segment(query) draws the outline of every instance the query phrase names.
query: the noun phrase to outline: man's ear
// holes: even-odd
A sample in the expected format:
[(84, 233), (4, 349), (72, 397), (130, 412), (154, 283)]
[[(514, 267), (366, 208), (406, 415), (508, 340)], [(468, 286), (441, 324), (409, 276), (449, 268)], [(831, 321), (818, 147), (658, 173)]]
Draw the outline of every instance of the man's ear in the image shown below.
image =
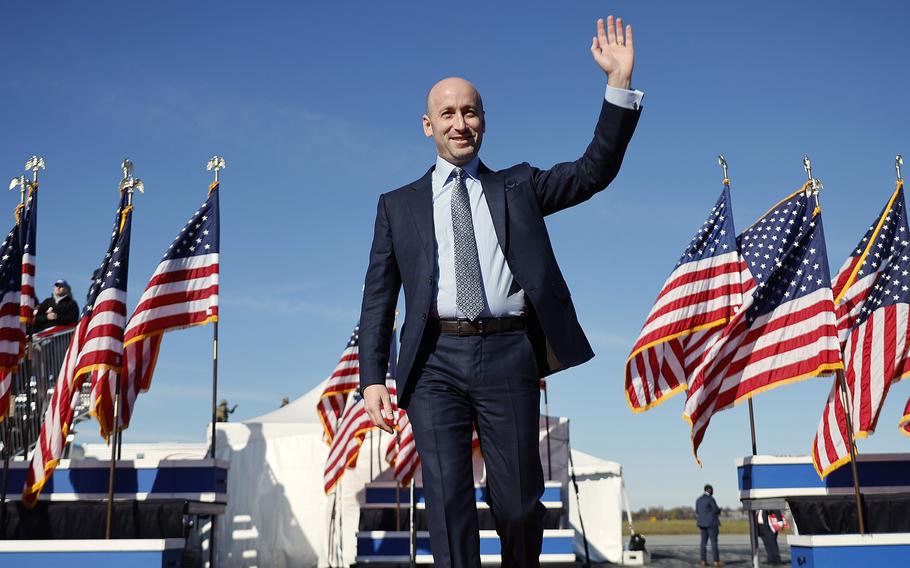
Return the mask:
[(428, 116), (425, 113), (422, 117), (423, 130), (426, 137), (433, 137), (433, 132), (432, 125)]

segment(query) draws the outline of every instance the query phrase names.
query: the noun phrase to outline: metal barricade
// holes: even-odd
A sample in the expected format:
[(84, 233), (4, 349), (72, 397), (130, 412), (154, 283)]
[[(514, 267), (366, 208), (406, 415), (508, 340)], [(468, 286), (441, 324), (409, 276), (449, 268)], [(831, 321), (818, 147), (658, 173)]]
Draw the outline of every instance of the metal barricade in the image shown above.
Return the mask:
[[(34, 446), (39, 436), (45, 413), (50, 403), (54, 388), (76, 326), (61, 326), (59, 330), (52, 328), (34, 336), (27, 346), (27, 352), (12, 380), (14, 401), (10, 409), (10, 421), (11, 433), (10, 440), (11, 456), (26, 455)], [(90, 384), (85, 384), (76, 409), (74, 423), (87, 417), (89, 408)]]

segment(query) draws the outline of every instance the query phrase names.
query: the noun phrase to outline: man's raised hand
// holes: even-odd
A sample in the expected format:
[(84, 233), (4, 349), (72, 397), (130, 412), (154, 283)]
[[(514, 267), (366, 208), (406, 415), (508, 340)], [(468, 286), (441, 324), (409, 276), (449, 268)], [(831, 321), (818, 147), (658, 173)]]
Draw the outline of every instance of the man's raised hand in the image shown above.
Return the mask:
[(631, 84), (631, 79), (634, 62), (633, 38), (631, 25), (623, 27), (621, 18), (614, 19), (612, 15), (607, 17), (606, 26), (603, 19), (597, 19), (597, 35), (592, 38), (591, 52), (594, 59), (601, 68), (608, 76), (608, 85), (618, 88), (629, 89)]
[(385, 385), (377, 384), (368, 386), (363, 391), (363, 395), (365, 408), (374, 425), (389, 433), (395, 433), (389, 424), (394, 418), (389, 392)]

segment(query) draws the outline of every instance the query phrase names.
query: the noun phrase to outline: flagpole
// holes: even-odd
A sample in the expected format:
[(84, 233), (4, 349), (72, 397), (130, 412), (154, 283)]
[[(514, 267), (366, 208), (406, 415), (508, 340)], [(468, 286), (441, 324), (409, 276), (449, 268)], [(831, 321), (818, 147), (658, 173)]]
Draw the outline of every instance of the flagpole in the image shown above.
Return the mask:
[[(751, 396), (748, 400), (748, 408), (751, 439), (752, 455), (757, 455), (757, 440), (755, 424), (753, 403)], [(723, 169), (723, 183), (726, 188), (731, 189), (730, 181), (728, 175), (728, 164), (724, 156), (721, 153), (717, 158), (718, 165)]]
[[(218, 333), (220, 314), (220, 310), (217, 318), (213, 323), (212, 393), (211, 406), (211, 436), (209, 453), (214, 463), (216, 456), (216, 430), (218, 359)], [(214, 171), (214, 182), (212, 187), (218, 187), (220, 183), (220, 170), (226, 167), (224, 158), (215, 154), (208, 162), (206, 166), (206, 171)], [(211, 516), (209, 535), (209, 568), (214, 567), (214, 556), (215, 528), (216, 514)]]
[[(7, 490), (10, 460), (11, 456), (11, 431), (10, 422), (12, 415), (10, 408), (14, 405), (14, 398), (12, 390), (12, 378), (11, 376), (10, 403), (5, 410), (7, 416), (4, 420), (2, 436), (3, 450), (3, 466), (0, 493), (0, 538), (6, 539), (6, 533), (8, 516), (7, 505)], [(21, 213), (24, 209), (27, 189), (37, 190), (38, 182), (38, 171), (45, 168), (45, 160), (38, 156), (32, 156), (26, 163), (25, 170), (33, 172), (33, 178), (30, 183), (24, 175), (13, 179), (9, 188), (11, 190), (18, 186), (20, 187), (20, 202), (16, 209), (17, 230), (21, 229)], [(26, 356), (25, 363), (20, 370), (24, 371), (27, 377), (29, 367), (27, 363), (30, 356), (28, 337), (26, 335)]]
[[(865, 534), (865, 521), (862, 503), (862, 497), (858, 474), (857, 455), (853, 433), (853, 423), (851, 406), (852, 402), (847, 387), (843, 369), (839, 369), (836, 375), (837, 385), (841, 399), (845, 409), (846, 428), (851, 461), (851, 467), (853, 479), (853, 484), (859, 529), (860, 534)], [(820, 181), (813, 177), (810, 158), (806, 155), (803, 159), (804, 168), (807, 174), (811, 193), (815, 198), (817, 207), (820, 207), (818, 193), (823, 187)], [(896, 166), (898, 177), (900, 183), (900, 166), (902, 162), (900, 154), (896, 158)]]
[[(120, 418), (120, 388), (122, 369), (118, 373), (111, 373), (110, 369), (106, 371), (109, 377), (114, 374), (115, 388), (113, 402), (113, 421), (110, 428), (109, 439), (111, 447), (111, 454), (109, 470), (109, 482), (106, 517), (105, 539), (111, 539), (114, 492), (115, 486), (116, 463), (118, 459), (117, 444), (117, 434)], [(123, 177), (118, 190), (127, 192), (127, 208), (131, 208), (134, 190), (145, 191), (142, 181), (132, 176), (133, 164), (129, 159), (124, 159), (122, 165)], [(127, 209), (121, 212), (121, 217), (127, 213)], [(120, 227), (122, 228), (122, 218)]]
[(857, 460), (857, 453), (853, 433), (853, 424), (851, 408), (851, 400), (847, 388), (843, 369), (837, 371), (837, 378), (839, 394), (845, 409), (846, 429), (850, 454), (854, 493), (860, 534), (865, 534), (865, 521), (862, 503), (862, 496), (859, 482)]
[(416, 526), (416, 485), (414, 476), (413, 475), (410, 482), (409, 497), (409, 564), (410, 568), (416, 568), (416, 563), (417, 531)]
[[(750, 509), (748, 517), (749, 525), (750, 546), (751, 558), (753, 568), (757, 568), (760, 566), (757, 537), (757, 524), (755, 511)], [(747, 401), (751, 440), (751, 447), (753, 456), (757, 455), (757, 440), (755, 424), (753, 402), (751, 396)], [(728, 172), (728, 164), (723, 154), (717, 155), (717, 163), (722, 168), (723, 174), (723, 184), (729, 191), (731, 188)]]
[(400, 531), (400, 520), (401, 498), (401, 481), (396, 478), (396, 511), (395, 516), (396, 532)]

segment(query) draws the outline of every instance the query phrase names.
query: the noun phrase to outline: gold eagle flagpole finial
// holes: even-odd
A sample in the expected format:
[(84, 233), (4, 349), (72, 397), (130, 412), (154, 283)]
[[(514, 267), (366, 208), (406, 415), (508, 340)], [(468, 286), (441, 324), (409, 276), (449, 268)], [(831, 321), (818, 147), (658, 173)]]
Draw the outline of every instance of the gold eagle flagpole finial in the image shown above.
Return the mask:
[(20, 203), (24, 203), (25, 197), (25, 193), (30, 183), (26, 176), (22, 175), (23, 176), (13, 177), (9, 185), (10, 192), (18, 187), (20, 188)]
[(121, 192), (126, 191), (128, 192), (128, 198), (127, 205), (132, 207), (132, 199), (134, 191), (137, 190), (141, 193), (144, 193), (144, 185), (141, 179), (133, 177), (133, 173), (134, 165), (129, 158), (125, 158), (121, 164), (121, 168), (123, 173), (123, 177), (119, 185), (119, 189)]
[(903, 164), (903, 159), (901, 154), (897, 154), (895, 160), (895, 166), (897, 179), (898, 183), (902, 183), (903, 181), (901, 169)]
[(803, 156), (803, 166), (808, 178), (806, 186), (806, 197), (814, 196), (816, 203), (816, 210), (820, 207), (818, 194), (823, 188), (823, 184), (817, 179), (813, 177), (811, 161), (807, 154)]
[(219, 183), (219, 174), (220, 170), (226, 168), (226, 163), (224, 158), (215, 154), (208, 162), (206, 168), (207, 171), (214, 171), (214, 182), (215, 184)]
[(31, 189), (37, 189), (38, 183), (38, 172), (45, 169), (45, 158), (33, 154), (28, 160), (25, 165), (25, 170), (32, 172), (33, 176)]
[(717, 158), (718, 164), (723, 170), (723, 184), (729, 188), (730, 183), (728, 175), (728, 166), (727, 162), (725, 158), (722, 154), (719, 154)]

